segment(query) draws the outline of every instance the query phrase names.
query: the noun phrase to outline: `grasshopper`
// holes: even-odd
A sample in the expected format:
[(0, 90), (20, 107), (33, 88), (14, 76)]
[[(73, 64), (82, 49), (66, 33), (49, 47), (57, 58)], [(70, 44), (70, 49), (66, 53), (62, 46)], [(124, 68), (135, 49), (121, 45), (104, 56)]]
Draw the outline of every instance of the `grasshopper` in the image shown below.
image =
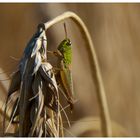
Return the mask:
[(63, 89), (65, 94), (66, 94), (66, 95), (68, 102), (70, 105), (71, 111), (73, 108), (73, 96), (74, 98), (73, 84), (71, 68), (72, 58), (72, 47), (70, 39), (68, 38), (67, 37), (66, 27), (64, 23), (64, 27), (66, 36), (64, 40), (58, 45), (57, 50), (58, 51), (52, 51), (54, 52), (48, 51), (48, 52), (52, 53), (56, 56), (58, 57), (58, 61), (60, 68), (60, 70), (58, 67), (58, 72), (56, 76), (58, 82), (59, 82)]

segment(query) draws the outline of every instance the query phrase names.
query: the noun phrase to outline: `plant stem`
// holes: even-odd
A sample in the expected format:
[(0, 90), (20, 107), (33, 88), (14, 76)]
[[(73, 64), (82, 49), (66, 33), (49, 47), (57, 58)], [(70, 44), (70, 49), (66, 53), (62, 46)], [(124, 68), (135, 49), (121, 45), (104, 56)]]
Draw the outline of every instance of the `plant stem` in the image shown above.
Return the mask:
[(76, 13), (70, 12), (66, 12), (61, 15), (57, 16), (57, 17), (50, 21), (45, 23), (45, 30), (47, 30), (52, 26), (66, 19), (71, 19), (76, 23), (79, 28), (84, 39), (87, 44), (87, 50), (91, 61), (90, 62), (91, 65), (93, 69), (92, 74), (93, 78), (95, 81), (97, 93), (97, 96), (100, 108), (100, 112), (102, 124), (102, 128), (103, 136), (111, 137), (112, 135), (112, 131), (111, 122), (110, 118), (109, 111), (107, 103), (106, 96), (105, 92), (101, 75), (99, 65), (97, 59), (96, 54), (92, 40), (88, 30), (86, 26), (80, 17), (75, 14)]

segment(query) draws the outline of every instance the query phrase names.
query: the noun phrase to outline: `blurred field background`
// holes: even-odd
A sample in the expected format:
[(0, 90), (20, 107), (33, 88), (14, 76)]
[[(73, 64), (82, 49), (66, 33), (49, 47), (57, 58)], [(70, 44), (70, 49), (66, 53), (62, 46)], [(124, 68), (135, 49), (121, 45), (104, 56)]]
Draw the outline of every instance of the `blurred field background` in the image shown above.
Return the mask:
[[(49, 3), (50, 4), (0, 4), (0, 76), (0, 80), (8, 79), (10, 75), (16, 68), (18, 62), (10, 57), (20, 58), (27, 43), (35, 31), (38, 24), (42, 22), (46, 22), (66, 11), (73, 11), (81, 17), (87, 26), (91, 34), (94, 45), (97, 55), (105, 88), (110, 113), (112, 121), (121, 127), (119, 130), (113, 130), (117, 133), (116, 136), (140, 136), (140, 125), (139, 121), (140, 113), (139, 109), (140, 107), (140, 44), (140, 28), (139, 24), (140, 20), (140, 4), (96, 4), (92, 3), (86, 4), (56, 4), (58, 3), (53, 4)], [(78, 101), (75, 105), (75, 110), (73, 114), (69, 114), (70, 120), (74, 122), (85, 117), (94, 117), (95, 120), (80, 121), (71, 128), (74, 136), (96, 136), (100, 135), (98, 127), (94, 129), (93, 127), (99, 126), (99, 115), (99, 109), (93, 82), (91, 78), (91, 71), (88, 58), (87, 56), (86, 47), (77, 27), (69, 20), (66, 21), (68, 34), (72, 41), (73, 47), (73, 66), (74, 88)], [(48, 50), (54, 50), (62, 39), (65, 37), (64, 33), (63, 24), (57, 24), (47, 31), (48, 40)], [(0, 95), (1, 115), (3, 108), (2, 106), (5, 100), (10, 80), (0, 82)], [(85, 130), (81, 131), (83, 127)]]

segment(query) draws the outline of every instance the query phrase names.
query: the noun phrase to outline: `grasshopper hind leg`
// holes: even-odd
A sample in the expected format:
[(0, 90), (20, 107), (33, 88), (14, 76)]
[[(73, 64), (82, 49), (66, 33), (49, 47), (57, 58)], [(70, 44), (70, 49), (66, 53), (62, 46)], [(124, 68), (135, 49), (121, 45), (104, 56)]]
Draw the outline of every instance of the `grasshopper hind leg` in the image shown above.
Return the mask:
[(72, 111), (74, 107), (74, 104), (72, 98), (69, 97), (65, 88), (63, 85), (60, 74), (60, 73), (59, 71), (56, 75), (56, 79), (59, 91), (60, 92), (61, 92), (66, 99), (68, 103), (70, 106), (70, 110)]

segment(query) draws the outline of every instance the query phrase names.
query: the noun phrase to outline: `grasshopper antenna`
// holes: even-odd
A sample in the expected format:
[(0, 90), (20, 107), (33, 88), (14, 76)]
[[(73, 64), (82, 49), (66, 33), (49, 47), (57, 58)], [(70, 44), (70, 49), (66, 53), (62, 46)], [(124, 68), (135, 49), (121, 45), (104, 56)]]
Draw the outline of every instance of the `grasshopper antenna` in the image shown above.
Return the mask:
[(64, 26), (65, 36), (67, 39), (67, 34), (66, 23), (64, 21)]

